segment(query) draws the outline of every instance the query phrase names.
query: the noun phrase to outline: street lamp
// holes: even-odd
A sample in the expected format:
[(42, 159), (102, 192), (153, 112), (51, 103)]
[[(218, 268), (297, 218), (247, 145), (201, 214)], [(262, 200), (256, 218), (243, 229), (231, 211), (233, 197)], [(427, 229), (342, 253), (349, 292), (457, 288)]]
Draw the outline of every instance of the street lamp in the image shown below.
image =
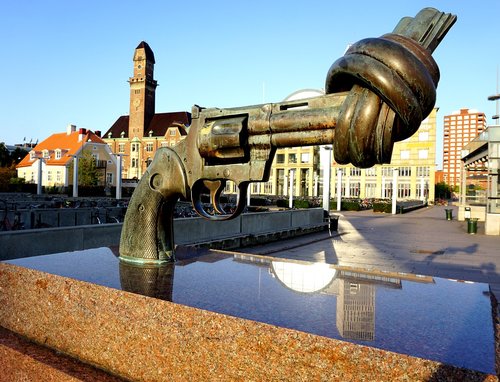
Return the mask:
[(496, 105), (496, 114), (492, 116), (493, 121), (494, 120), (498, 120), (500, 117), (499, 108), (499, 104), (500, 94), (497, 93), (488, 97), (488, 100), (491, 101), (495, 101)]

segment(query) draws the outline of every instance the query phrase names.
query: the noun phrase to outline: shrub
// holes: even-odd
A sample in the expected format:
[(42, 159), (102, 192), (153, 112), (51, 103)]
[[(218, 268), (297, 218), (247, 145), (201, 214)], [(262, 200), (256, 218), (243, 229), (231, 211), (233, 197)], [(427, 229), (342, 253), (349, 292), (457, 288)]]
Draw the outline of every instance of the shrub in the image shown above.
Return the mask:
[(297, 199), (293, 201), (293, 207), (296, 208), (309, 208), (310, 206), (310, 204), (308, 200), (301, 199)]
[(373, 211), (376, 212), (391, 213), (392, 211), (392, 202), (390, 201), (378, 200), (373, 202)]
[(286, 208), (290, 205), (289, 204), (288, 200), (283, 199), (279, 199), (277, 200), (276, 201), (276, 205), (277, 207)]
[(361, 205), (359, 201), (357, 200), (343, 200), (341, 203), (341, 209), (345, 211), (360, 211), (361, 209)]

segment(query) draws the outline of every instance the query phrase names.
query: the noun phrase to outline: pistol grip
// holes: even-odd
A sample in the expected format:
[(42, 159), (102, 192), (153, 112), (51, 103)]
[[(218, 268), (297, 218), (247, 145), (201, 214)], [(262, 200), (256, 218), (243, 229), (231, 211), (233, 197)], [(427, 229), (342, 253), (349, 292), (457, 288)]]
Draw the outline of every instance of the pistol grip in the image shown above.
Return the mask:
[(159, 149), (150, 166), (141, 179), (133, 194), (128, 206), (122, 230), (120, 242), (120, 259), (125, 261), (145, 264), (149, 263), (158, 264), (174, 260), (174, 242), (173, 217), (176, 203), (180, 196), (186, 196), (186, 179), (185, 172), (180, 159), (176, 152), (168, 148)]

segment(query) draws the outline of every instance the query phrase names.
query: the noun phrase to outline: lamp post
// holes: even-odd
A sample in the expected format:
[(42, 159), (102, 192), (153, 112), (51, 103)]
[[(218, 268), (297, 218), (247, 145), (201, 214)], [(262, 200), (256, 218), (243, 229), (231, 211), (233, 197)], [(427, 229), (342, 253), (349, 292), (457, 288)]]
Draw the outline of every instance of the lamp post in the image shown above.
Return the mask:
[(322, 150), (320, 153), (321, 156), (320, 161), (322, 166), (323, 172), (323, 209), (328, 212), (330, 208), (330, 194), (331, 172), (331, 168), (332, 146), (324, 145), (326, 146), (322, 146)]
[(397, 204), (398, 184), (398, 175), (399, 173), (398, 168), (394, 168), (393, 171), (393, 177), (392, 196), (392, 211), (391, 211), (393, 215), (397, 213)]
[(496, 94), (489, 96), (488, 99), (490, 101), (495, 101), (496, 105), (496, 113), (492, 118), (496, 123), (499, 118), (500, 118), (499, 107), (499, 101), (500, 97), (499, 88), (499, 76), (498, 67), (497, 70), (497, 81)]
[(496, 121), (500, 118), (499, 111), (499, 104), (498, 100), (500, 99), (500, 94), (496, 94), (488, 97), (488, 100), (493, 101), (495, 101), (496, 105), (496, 114), (492, 116), (492, 119)]
[(39, 163), (38, 164), (38, 173), (37, 178), (38, 176), (37, 189), (37, 195), (42, 195), (42, 177), (43, 171), (42, 173), (43, 160), (44, 160), (43, 156), (39, 156), (38, 159)]
[(292, 168), (289, 172), (290, 176), (289, 177), (289, 208), (293, 208), (293, 200), (294, 192), (293, 194), (294, 184), (294, 176), (295, 170), (293, 169)]
[(79, 159), (78, 155), (74, 155), (73, 168), (73, 191), (72, 195), (74, 198), (78, 197), (78, 173), (79, 163)]

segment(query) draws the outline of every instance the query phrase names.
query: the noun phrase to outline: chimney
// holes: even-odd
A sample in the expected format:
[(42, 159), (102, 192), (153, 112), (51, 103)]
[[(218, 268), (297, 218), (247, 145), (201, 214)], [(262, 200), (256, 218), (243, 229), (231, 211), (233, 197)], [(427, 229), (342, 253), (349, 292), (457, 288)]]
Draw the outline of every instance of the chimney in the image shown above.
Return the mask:
[(100, 138), (101, 138), (101, 131), (98, 130), (93, 133)]
[(79, 131), (78, 142), (81, 142), (83, 138), (83, 137), (86, 133), (86, 129), (84, 128), (80, 128)]
[(76, 125), (70, 124), (68, 125), (67, 126), (66, 131), (67, 135), (69, 135), (74, 132), (76, 131)]

